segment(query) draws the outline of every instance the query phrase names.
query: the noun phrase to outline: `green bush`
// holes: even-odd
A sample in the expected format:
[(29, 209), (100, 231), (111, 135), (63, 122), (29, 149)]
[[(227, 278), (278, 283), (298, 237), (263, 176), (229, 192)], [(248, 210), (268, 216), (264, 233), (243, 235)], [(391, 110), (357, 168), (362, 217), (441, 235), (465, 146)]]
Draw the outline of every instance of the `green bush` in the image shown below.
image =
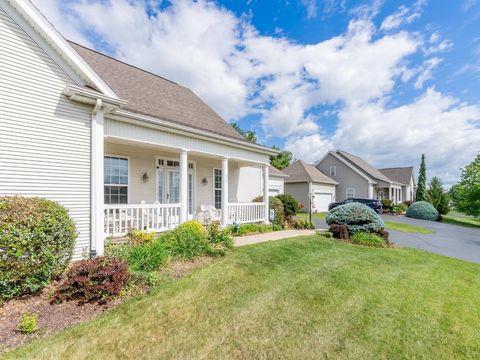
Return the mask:
[(235, 236), (243, 236), (262, 233), (265, 233), (273, 231), (272, 226), (264, 224), (242, 224), (238, 226), (236, 232), (234, 226), (229, 226), (229, 231)]
[(307, 220), (303, 219), (299, 219), (291, 222), (290, 226), (294, 228), (295, 229), (315, 229), (315, 225), (311, 222)]
[(212, 246), (214, 253), (220, 255), (225, 255), (227, 251), (233, 247), (234, 243), (232, 238), (231, 233), (228, 229), (221, 230), (217, 224), (213, 223), (208, 229), (208, 234), (207, 232), (208, 239)]
[(408, 206), (402, 203), (398, 203), (400, 204), (395, 204), (393, 207), (393, 212), (397, 214), (403, 214), (407, 211), (408, 207)]
[(291, 195), (287, 194), (281, 194), (276, 196), (276, 198), (280, 200), (283, 204), (284, 212), (286, 218), (291, 218), (291, 217), (296, 215), (300, 209), (300, 206), (298, 202)]
[[(274, 209), (275, 211), (275, 218), (273, 223), (282, 226), (285, 220), (285, 217), (284, 206), (281, 200), (276, 197), (270, 196), (269, 197), (269, 209)], [(253, 202), (263, 202), (263, 196), (259, 196), (255, 198), (254, 197)]]
[(383, 212), (385, 213), (389, 213), (393, 212), (393, 201), (388, 199), (383, 199), (381, 200)]
[(211, 254), (213, 250), (211, 245), (208, 240), (206, 232), (203, 228), (202, 224), (196, 221), (187, 221), (176, 228), (159, 236), (160, 241), (165, 244), (166, 247), (174, 258), (191, 259), (197, 256)]
[(384, 238), (376, 234), (368, 232), (357, 232), (351, 236), (350, 239), (354, 244), (367, 246), (378, 247), (385, 247), (386, 245)]
[(167, 264), (170, 259), (170, 254), (164, 243), (159, 240), (154, 240), (153, 242), (134, 246), (131, 246), (128, 255), (125, 259), (131, 272), (149, 272), (157, 270)]
[(369, 232), (377, 232), (385, 228), (385, 224), (378, 214), (372, 208), (360, 203), (353, 202), (335, 207), (327, 214), (326, 219), (327, 224), (330, 225), (335, 224), (347, 226), (349, 233), (352, 234), (362, 231)]
[(435, 221), (439, 219), (439, 214), (437, 210), (433, 206), (433, 205), (425, 201), (419, 201), (412, 204), (408, 209), (406, 213), (407, 217), (425, 220)]
[(56, 202), (40, 198), (26, 198), (25, 197), (0, 197), (0, 298), (7, 299), (24, 294), (37, 292), (50, 283), (52, 279), (61, 275), (70, 261), (77, 235), (74, 222), (70, 218), (66, 209)]
[(127, 238), (128, 236), (131, 245), (135, 245), (149, 243), (153, 241), (156, 237), (156, 233), (154, 232), (149, 232), (135, 229), (131, 229), (127, 234)]
[(30, 314), (26, 313), (22, 315), (21, 320), (17, 327), (17, 331), (27, 334), (31, 334), (37, 331), (37, 315), (34, 313)]

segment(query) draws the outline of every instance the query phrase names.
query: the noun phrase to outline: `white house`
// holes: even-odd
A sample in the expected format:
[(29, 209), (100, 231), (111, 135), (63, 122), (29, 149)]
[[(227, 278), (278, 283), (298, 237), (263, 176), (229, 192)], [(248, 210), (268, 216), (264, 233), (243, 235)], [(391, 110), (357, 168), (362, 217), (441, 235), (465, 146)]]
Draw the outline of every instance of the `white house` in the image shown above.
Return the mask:
[[(269, 180), (269, 157), (278, 151), (245, 141), (235, 130), (189, 89), (153, 74), (65, 40), (29, 0), (0, 0), (0, 194), (46, 197), (62, 203), (69, 211), (79, 231), (74, 257), (79, 259), (86, 250), (98, 255), (102, 254), (105, 236), (124, 235), (131, 227), (161, 232), (198, 215), (204, 208), (216, 207), (223, 226), (233, 222), (267, 222)], [(264, 194), (265, 203), (252, 203), (252, 198)]]

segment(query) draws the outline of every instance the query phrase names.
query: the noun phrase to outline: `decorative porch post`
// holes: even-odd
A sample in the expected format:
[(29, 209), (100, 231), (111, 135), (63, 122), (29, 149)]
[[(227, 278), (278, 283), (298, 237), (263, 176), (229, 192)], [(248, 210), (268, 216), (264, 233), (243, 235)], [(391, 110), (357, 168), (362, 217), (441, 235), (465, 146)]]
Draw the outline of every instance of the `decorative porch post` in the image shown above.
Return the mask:
[(180, 209), (180, 213), (179, 222), (180, 224), (186, 222), (188, 217), (188, 157), (188, 153), (186, 149), (182, 149), (180, 155), (180, 187), (179, 191)]
[(102, 256), (104, 252), (104, 242), (105, 238), (104, 223), (104, 134), (104, 113), (102, 107), (102, 100), (97, 99), (96, 104), (92, 113), (91, 122), (91, 233), (90, 256)]
[(228, 158), (222, 158), (222, 169), (221, 178), (222, 182), (221, 201), (221, 227), (226, 228), (228, 225), (228, 200), (229, 196), (228, 181)]
[(269, 166), (264, 164), (262, 169), (263, 171), (263, 200), (265, 205), (264, 210), (264, 222), (265, 224), (269, 224), (269, 190), (268, 192), (269, 186)]

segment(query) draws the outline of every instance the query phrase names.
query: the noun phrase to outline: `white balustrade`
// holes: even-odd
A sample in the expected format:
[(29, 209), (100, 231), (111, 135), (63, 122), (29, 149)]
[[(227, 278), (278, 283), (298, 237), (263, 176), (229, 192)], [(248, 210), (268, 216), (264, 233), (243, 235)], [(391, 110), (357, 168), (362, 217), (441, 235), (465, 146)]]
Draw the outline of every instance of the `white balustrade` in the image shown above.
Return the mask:
[(180, 211), (180, 204), (138, 204), (126, 205), (117, 204), (113, 205), (104, 205), (104, 227), (106, 236), (123, 236), (127, 234), (129, 230), (133, 229), (158, 232), (169, 230), (174, 228), (179, 225)]
[(230, 224), (235, 223), (240, 224), (244, 223), (248, 223), (263, 222), (265, 219), (265, 204), (258, 202), (253, 202), (249, 203), (228, 203), (228, 221)]

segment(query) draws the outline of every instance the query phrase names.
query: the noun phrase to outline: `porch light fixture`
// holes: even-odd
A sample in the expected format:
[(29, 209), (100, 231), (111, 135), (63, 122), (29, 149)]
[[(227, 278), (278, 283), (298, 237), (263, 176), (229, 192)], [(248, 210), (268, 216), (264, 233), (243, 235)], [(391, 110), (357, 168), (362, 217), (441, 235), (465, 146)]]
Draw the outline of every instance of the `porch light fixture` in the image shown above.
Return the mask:
[(148, 182), (149, 178), (148, 174), (145, 172), (142, 176), (142, 181), (144, 182)]
[(208, 183), (208, 181), (206, 177), (205, 176), (202, 180), (202, 184), (205, 185), (209, 184)]

